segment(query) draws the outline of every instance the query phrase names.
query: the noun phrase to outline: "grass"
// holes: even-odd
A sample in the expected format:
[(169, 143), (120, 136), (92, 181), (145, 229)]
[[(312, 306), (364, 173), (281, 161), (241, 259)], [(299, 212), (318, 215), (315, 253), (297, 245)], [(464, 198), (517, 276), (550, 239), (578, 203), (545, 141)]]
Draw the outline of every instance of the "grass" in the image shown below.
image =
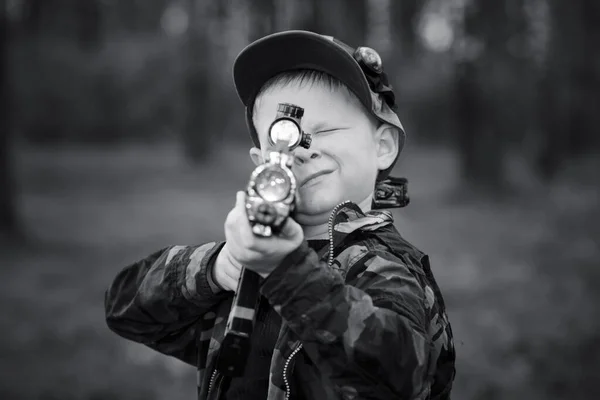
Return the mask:
[[(233, 204), (235, 191), (244, 187), (251, 168), (246, 149), (231, 148), (196, 168), (183, 163), (178, 146), (153, 145), (101, 150), (75, 147), (50, 150), (20, 149), (19, 154), (20, 215), (30, 239), (25, 243), (0, 243), (0, 325), (4, 339), (0, 345), (0, 399), (90, 399), (190, 399), (195, 397), (195, 369), (120, 338), (109, 331), (104, 322), (103, 291), (122, 267), (165, 245), (198, 243), (223, 238), (223, 221)], [(593, 372), (600, 369), (600, 338), (597, 306), (600, 297), (594, 289), (600, 281), (598, 264), (600, 229), (593, 221), (599, 221), (598, 187), (591, 184), (596, 164), (572, 166), (551, 188), (525, 181), (529, 189), (502, 201), (492, 202), (468, 195), (455, 196), (459, 187), (455, 155), (447, 149), (413, 149), (397, 169), (409, 179), (412, 205), (394, 212), (397, 226), (407, 239), (431, 255), (434, 272), (445, 295), (456, 338), (458, 374), (454, 392), (455, 399), (528, 399), (597, 398)], [(517, 171), (523, 171), (517, 158), (513, 160)]]

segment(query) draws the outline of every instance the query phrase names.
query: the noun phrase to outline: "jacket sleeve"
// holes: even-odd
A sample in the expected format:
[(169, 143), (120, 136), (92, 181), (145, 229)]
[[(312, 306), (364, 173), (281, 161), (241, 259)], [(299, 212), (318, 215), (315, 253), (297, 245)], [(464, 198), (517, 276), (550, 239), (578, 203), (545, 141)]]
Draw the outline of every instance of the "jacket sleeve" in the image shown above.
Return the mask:
[(402, 261), (389, 253), (364, 251), (356, 256), (359, 260), (353, 263), (352, 271), (361, 270), (351, 285), (346, 284), (340, 272), (319, 261), (316, 253), (305, 244), (287, 257), (267, 278), (260, 289), (303, 342), (306, 354), (319, 370), (335, 384), (338, 390), (349, 398), (388, 399), (409, 399), (426, 398), (428, 387), (425, 383), (427, 374), (429, 347), (427, 336), (425, 296), (416, 278)]
[(224, 243), (209, 243), (199, 246), (173, 246), (162, 249), (120, 271), (105, 293), (105, 314), (108, 327), (120, 336), (145, 345), (164, 354), (172, 356), (192, 365), (197, 365), (197, 337), (202, 328), (201, 317), (232, 293), (214, 290), (211, 286), (207, 272)]

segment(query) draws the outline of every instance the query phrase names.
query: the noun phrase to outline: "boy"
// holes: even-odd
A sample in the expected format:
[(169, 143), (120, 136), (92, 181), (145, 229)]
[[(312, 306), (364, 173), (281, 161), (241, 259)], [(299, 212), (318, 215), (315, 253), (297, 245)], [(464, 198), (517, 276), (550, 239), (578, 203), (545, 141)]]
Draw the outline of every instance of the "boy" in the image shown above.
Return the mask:
[[(107, 323), (117, 334), (198, 367), (198, 399), (448, 399), (455, 373), (452, 334), (441, 294), (431, 272), (427, 256), (405, 241), (394, 228), (391, 212), (371, 210), (374, 186), (389, 174), (404, 144), (404, 130), (394, 109), (394, 95), (375, 51), (368, 48), (353, 49), (333, 38), (303, 31), (288, 31), (261, 38), (242, 51), (234, 63), (234, 81), (239, 95), (246, 108), (247, 120), (254, 145), (249, 154), (257, 165), (264, 161), (269, 124), (274, 120), (278, 103), (292, 103), (305, 109), (301, 128), (313, 136), (309, 149), (295, 148), (293, 171), (298, 180), (299, 205), (294, 219), (288, 218), (280, 234), (266, 239), (252, 234), (244, 206), (245, 194), (238, 191), (236, 202), (225, 222), (225, 242), (191, 246), (170, 246), (122, 270), (107, 291), (105, 303)], [(261, 295), (244, 376), (228, 381), (214, 368), (242, 266), (261, 274)]]

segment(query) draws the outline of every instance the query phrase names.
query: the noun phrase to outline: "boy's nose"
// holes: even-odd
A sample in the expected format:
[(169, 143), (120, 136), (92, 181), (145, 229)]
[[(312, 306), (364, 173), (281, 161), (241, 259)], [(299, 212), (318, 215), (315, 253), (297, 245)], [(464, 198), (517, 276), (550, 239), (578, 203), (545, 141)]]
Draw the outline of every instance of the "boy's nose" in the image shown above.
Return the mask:
[(302, 147), (297, 147), (294, 151), (294, 155), (296, 162), (302, 164), (307, 162), (308, 160), (313, 159), (313, 160), (319, 158), (321, 155), (321, 153), (315, 149), (306, 149)]

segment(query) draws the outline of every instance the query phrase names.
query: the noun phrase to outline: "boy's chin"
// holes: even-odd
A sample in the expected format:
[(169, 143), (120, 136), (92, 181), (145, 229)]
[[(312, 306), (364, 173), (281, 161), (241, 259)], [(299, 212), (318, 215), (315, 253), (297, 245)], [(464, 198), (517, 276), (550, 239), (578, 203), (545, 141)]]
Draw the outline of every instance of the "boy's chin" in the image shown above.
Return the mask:
[(321, 214), (317, 214), (305, 213), (298, 211), (294, 218), (296, 222), (302, 226), (316, 226), (326, 224), (328, 220), (329, 215), (325, 213)]
[(312, 199), (299, 204), (298, 207), (295, 218), (300, 225), (315, 225), (327, 223), (332, 210), (338, 203), (321, 198), (319, 201), (311, 201)]

